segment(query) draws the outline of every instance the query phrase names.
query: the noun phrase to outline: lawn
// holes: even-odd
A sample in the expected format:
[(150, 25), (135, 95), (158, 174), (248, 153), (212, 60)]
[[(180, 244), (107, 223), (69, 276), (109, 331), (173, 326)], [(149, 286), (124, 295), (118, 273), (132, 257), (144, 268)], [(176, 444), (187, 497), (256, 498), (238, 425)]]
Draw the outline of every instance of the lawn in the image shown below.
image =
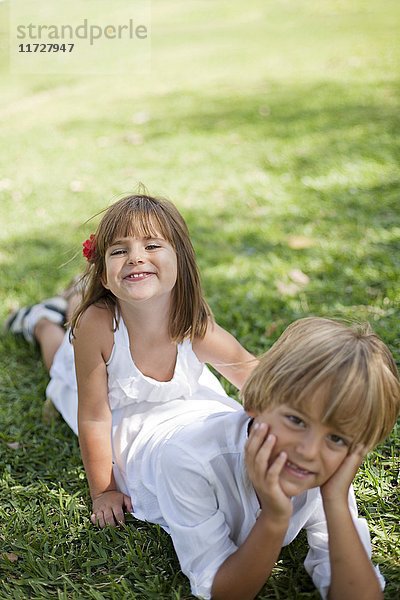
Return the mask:
[[(399, 47), (397, 38), (400, 7), (396, 1), (360, 0), (300, 0), (204, 1), (152, 0), (151, 70), (121, 75), (18, 75), (8, 72), (5, 56), (0, 56), (2, 71), (0, 173), (0, 321), (14, 308), (53, 294), (83, 267), (81, 243), (95, 227), (88, 219), (121, 195), (136, 190), (141, 181), (151, 193), (172, 199), (186, 218), (197, 253), (205, 290), (218, 322), (234, 334), (253, 353), (265, 351), (290, 321), (310, 314), (368, 320), (400, 362), (399, 305), (400, 227), (399, 202)], [(156, 527), (130, 521), (124, 529), (95, 530), (88, 521), (90, 503), (77, 441), (61, 419), (45, 425), (40, 417), (47, 377), (36, 349), (10, 336), (0, 337), (0, 598), (118, 599), (191, 599), (188, 582), (181, 572), (168, 536)], [(356, 482), (360, 511), (370, 524), (374, 559), (387, 580), (385, 599), (396, 600), (400, 594), (398, 506), (399, 441), (395, 434), (366, 460)], [(319, 598), (301, 565), (306, 549), (302, 536), (284, 552), (259, 599)]]

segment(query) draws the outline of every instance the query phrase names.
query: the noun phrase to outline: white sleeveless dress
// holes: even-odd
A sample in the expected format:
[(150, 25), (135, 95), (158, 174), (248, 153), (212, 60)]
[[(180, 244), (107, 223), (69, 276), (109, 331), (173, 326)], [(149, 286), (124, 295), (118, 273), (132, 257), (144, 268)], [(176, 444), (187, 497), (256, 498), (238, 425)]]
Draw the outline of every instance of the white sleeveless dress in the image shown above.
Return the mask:
[[(205, 365), (198, 360), (192, 348), (191, 342), (187, 340), (178, 345), (177, 358), (173, 378), (167, 382), (161, 382), (146, 376), (137, 368), (131, 356), (128, 332), (122, 317), (118, 328), (114, 334), (114, 344), (110, 358), (107, 364), (108, 380), (108, 394), (112, 417), (112, 442), (115, 479), (120, 490), (128, 493), (132, 477), (140, 477), (133, 467), (135, 463), (134, 456), (148, 444), (152, 444), (168, 437), (178, 428), (199, 418), (203, 415), (241, 409), (240, 403), (228, 397), (218, 380)], [(51, 379), (47, 388), (46, 393), (73, 431), (78, 434), (77, 417), (78, 400), (73, 351), (67, 332), (62, 343), (55, 356), (50, 372)]]

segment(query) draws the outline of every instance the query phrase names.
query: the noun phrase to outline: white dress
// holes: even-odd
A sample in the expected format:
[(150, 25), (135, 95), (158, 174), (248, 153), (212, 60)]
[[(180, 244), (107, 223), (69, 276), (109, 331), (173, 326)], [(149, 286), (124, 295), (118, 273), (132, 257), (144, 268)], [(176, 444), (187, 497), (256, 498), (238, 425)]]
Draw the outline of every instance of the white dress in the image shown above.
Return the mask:
[[(126, 476), (126, 468), (128, 464), (134, 464), (134, 455), (146, 444), (151, 444), (166, 438), (179, 428), (207, 414), (229, 411), (240, 410), (240, 404), (228, 397), (218, 380), (205, 365), (198, 360), (188, 339), (179, 345), (173, 378), (167, 382), (161, 382), (146, 376), (136, 367), (131, 356), (128, 332), (122, 317), (114, 334), (114, 344), (110, 358), (107, 364), (109, 402), (112, 413), (112, 442), (115, 479), (120, 490), (127, 494), (130, 486)], [(73, 431), (78, 434), (77, 417), (78, 400), (73, 351), (67, 332), (62, 343), (55, 356), (50, 372), (51, 379), (47, 388), (46, 393)], [(131, 469), (129, 477), (133, 477)]]

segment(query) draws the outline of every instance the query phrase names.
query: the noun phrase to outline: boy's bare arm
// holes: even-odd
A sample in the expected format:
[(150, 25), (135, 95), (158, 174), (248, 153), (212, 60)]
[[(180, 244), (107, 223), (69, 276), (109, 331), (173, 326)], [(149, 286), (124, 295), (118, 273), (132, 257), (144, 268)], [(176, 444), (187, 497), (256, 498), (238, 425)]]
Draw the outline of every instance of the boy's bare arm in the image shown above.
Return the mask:
[(259, 517), (247, 538), (240, 548), (226, 559), (217, 572), (212, 587), (212, 600), (252, 600), (267, 580), (279, 555), (292, 513), (292, 507), (291, 500), (282, 491), (279, 481), (279, 475), (287, 458), (285, 453), (281, 453), (268, 468), (268, 464), (276, 439), (274, 435), (268, 435), (268, 425), (255, 423), (252, 427), (246, 447), (245, 455), (247, 472), (257, 494), (262, 511)]
[(348, 504), (348, 496), (349, 488), (358, 468), (363, 460), (365, 452), (362, 447), (357, 447), (355, 451), (348, 455), (336, 473), (321, 487), (321, 491), (328, 528), (331, 571), (331, 583), (328, 596), (330, 600), (381, 600), (383, 596), (376, 574), (355, 527)]
[(247, 538), (240, 548), (226, 559), (217, 572), (212, 587), (212, 600), (253, 600), (267, 580), (279, 555), (288, 524), (285, 520), (278, 523), (262, 512)]

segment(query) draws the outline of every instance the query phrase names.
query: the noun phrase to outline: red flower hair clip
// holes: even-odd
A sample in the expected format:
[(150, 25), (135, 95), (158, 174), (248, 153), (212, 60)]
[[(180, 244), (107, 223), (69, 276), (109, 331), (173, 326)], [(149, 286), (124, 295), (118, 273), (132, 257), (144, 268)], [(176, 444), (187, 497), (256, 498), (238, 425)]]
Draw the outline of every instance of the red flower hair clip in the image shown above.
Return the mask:
[(96, 242), (95, 235), (91, 234), (89, 238), (83, 242), (83, 248), (82, 252), (84, 257), (85, 257), (88, 262), (92, 262), (95, 257), (96, 247)]

